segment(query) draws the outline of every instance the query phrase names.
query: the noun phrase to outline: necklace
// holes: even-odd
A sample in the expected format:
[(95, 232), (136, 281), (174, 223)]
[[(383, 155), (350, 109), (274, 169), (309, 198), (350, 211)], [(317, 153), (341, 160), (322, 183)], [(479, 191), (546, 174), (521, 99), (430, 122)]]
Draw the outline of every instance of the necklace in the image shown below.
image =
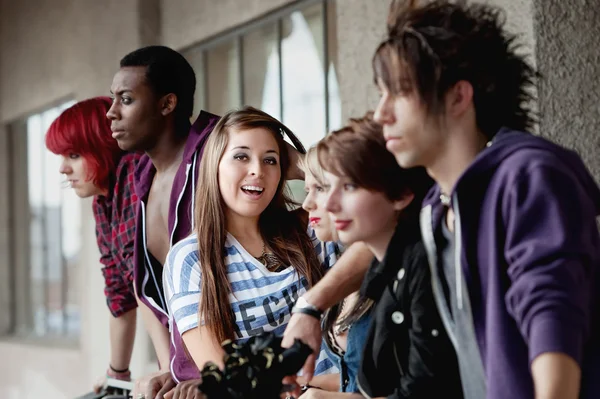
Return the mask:
[(272, 272), (276, 272), (280, 271), (282, 265), (277, 256), (271, 253), (266, 253), (266, 244), (263, 240), (262, 254), (258, 257), (256, 259), (265, 266), (268, 270)]
[(334, 332), (335, 336), (338, 336), (344, 333), (349, 330), (352, 324), (353, 323), (347, 323), (346, 321), (346, 317), (342, 317), (345, 303), (346, 302), (346, 298), (344, 298), (340, 304), (339, 314), (338, 318), (340, 319), (336, 324), (334, 327)]

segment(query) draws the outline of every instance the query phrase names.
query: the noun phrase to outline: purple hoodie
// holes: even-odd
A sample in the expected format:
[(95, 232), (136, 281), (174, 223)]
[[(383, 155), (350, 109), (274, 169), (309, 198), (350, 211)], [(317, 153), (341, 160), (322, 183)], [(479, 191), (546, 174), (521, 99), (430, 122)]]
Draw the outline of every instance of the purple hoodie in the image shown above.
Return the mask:
[[(175, 176), (170, 196), (170, 203), (168, 219), (171, 246), (189, 235), (193, 228), (193, 206), (199, 166), (204, 144), (220, 117), (202, 111), (192, 126), (184, 148), (183, 160)], [(140, 160), (135, 171), (135, 189), (139, 200), (136, 222), (136, 233), (134, 245), (134, 284), (140, 299), (150, 308), (163, 325), (169, 327), (169, 317), (166, 311), (166, 306), (161, 306), (153, 299), (146, 295), (147, 289), (160, 293), (160, 297), (164, 299), (162, 283), (162, 269), (159, 277), (151, 270), (146, 267), (147, 261), (150, 257), (146, 249), (145, 230), (145, 207), (156, 170), (148, 155), (144, 155)], [(174, 346), (182, 346), (180, 334), (170, 334), (175, 338), (171, 338), (171, 356), (173, 359)], [(170, 367), (182, 367), (172, 361)], [(186, 358), (179, 361), (185, 363)]]
[[(451, 205), (455, 213), (456, 251), (460, 267), (456, 271), (463, 274), (472, 309), (473, 324), (485, 371), (488, 399), (515, 398), (532, 398), (535, 394), (529, 365), (538, 355), (548, 352), (560, 352), (572, 357), (582, 368), (582, 398), (600, 398), (600, 240), (596, 219), (600, 212), (600, 190), (577, 154), (539, 137), (525, 133), (501, 129), (490, 146), (482, 151), (459, 179), (451, 194)], [(444, 211), (440, 198), (440, 187), (435, 186), (424, 201), (421, 217), (423, 235), (433, 273), (437, 274), (437, 254), (433, 233), (440, 225)], [(438, 279), (433, 279), (438, 302), (445, 299)], [(457, 297), (459, 304), (465, 290), (461, 286), (462, 276), (457, 275)]]

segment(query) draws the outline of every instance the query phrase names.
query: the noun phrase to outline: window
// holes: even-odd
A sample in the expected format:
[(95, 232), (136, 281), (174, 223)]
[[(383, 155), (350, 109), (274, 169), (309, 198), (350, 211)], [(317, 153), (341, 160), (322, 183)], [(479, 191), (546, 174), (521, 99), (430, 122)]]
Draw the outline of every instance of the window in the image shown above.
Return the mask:
[[(335, 2), (330, 0), (307, 0), (273, 13), (269, 16), (233, 30), (213, 39), (182, 51), (195, 70), (197, 77), (195, 105), (195, 115), (202, 109), (219, 115), (243, 105), (251, 105), (261, 109), (279, 119), (295, 133), (307, 148), (314, 144), (329, 131), (341, 125), (341, 106), (336, 68), (336, 48), (335, 29), (331, 29), (335, 12)], [(304, 195), (301, 182), (290, 182), (294, 196), (298, 201)]]
[(72, 190), (66, 188), (59, 170), (61, 158), (46, 149), (44, 140), (47, 129), (55, 118), (66, 108), (75, 102), (67, 102), (14, 123), (9, 127), (8, 146), (11, 155), (8, 163), (13, 176), (10, 183), (10, 195), (11, 207), (14, 211), (10, 220), (11, 230), (15, 232), (11, 240), (11, 250), (12, 279), (16, 287), (12, 293), (13, 313), (11, 320), (11, 333), (19, 336), (73, 338), (79, 335), (79, 296), (76, 271), (81, 244), (81, 201)]

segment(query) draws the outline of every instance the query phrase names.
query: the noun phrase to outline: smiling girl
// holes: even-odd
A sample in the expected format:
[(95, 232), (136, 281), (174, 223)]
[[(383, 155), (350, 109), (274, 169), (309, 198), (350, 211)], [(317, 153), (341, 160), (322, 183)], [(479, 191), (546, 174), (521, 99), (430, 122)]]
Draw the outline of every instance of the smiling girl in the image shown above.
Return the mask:
[[(186, 357), (196, 365), (194, 373), (186, 373), (179, 369), (170, 370), (177, 381), (197, 379), (202, 368), (208, 360), (222, 366), (223, 352), (219, 344), (226, 339), (243, 340), (266, 331), (273, 331), (279, 335), (283, 333), (296, 299), (320, 279), (329, 263), (335, 261), (335, 256), (327, 252), (332, 245), (322, 245), (300, 212), (288, 210), (292, 203), (285, 191), (285, 177), (290, 167), (295, 168), (282, 134), (288, 135), (298, 150), (304, 152), (303, 147), (287, 127), (266, 113), (249, 106), (224, 115), (209, 136), (201, 163), (195, 203), (195, 229), (192, 235), (178, 243), (170, 250), (164, 270), (164, 287), (171, 318), (171, 336), (176, 348), (176, 356)], [(327, 372), (333, 366), (323, 350), (317, 365), (317, 373)]]
[[(138, 155), (122, 151), (111, 136), (110, 122), (105, 116), (113, 101), (107, 97), (95, 97), (78, 103), (67, 109), (51, 124), (46, 136), (46, 146), (52, 152), (63, 157), (59, 172), (64, 175), (71, 188), (80, 198), (94, 197), (93, 204), (97, 241), (101, 256), (102, 270), (105, 280), (105, 294), (108, 307), (111, 313), (110, 326), (111, 355), (107, 375), (114, 378), (129, 380), (130, 376), (129, 367), (135, 333), (137, 304), (133, 288), (133, 243), (135, 232), (135, 212), (137, 200), (133, 187), (133, 173), (139, 158)], [(93, 389), (99, 391), (103, 383), (102, 379)]]

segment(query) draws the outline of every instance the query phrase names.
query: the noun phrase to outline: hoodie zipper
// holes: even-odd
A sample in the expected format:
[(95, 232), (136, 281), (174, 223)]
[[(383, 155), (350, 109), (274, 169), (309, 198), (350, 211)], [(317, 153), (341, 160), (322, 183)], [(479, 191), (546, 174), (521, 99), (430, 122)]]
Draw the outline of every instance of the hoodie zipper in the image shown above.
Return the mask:
[[(149, 255), (147, 247), (146, 222), (145, 207), (144, 201), (140, 201), (141, 202), (142, 218), (142, 225), (143, 243), (144, 253), (146, 260), (146, 271), (142, 285), (142, 294), (151, 305), (157, 310), (165, 316), (169, 317), (165, 311), (166, 307), (164, 301), (162, 293), (163, 291), (163, 287), (159, 287), (154, 271), (149, 265), (151, 265), (151, 261)], [(162, 309), (154, 300), (154, 299), (145, 295), (145, 288), (148, 282), (150, 275), (152, 276), (154, 283), (157, 288), (158, 295), (163, 307)]]
[[(189, 177), (190, 166), (194, 171), (197, 157), (197, 151), (194, 155), (192, 164), (186, 164), (185, 180), (184, 185), (179, 195), (178, 199), (176, 203), (175, 214), (175, 220), (173, 229), (171, 233), (170, 242), (170, 247), (172, 247), (178, 222), (178, 213), (179, 205), (184, 195)], [(176, 348), (176, 344), (174, 339), (173, 328), (174, 319), (169, 315), (167, 315), (169, 319), (169, 332), (171, 344)], [(170, 368), (171, 374), (175, 382), (178, 383), (180, 382), (176, 375), (174, 371), (174, 366), (176, 358), (176, 353), (174, 352), (172, 358), (170, 362)], [(193, 212), (195, 192), (195, 188), (194, 179), (192, 179), (192, 200), (191, 221), (192, 231), (194, 225), (193, 216), (194, 212)]]
[[(195, 226), (194, 214), (195, 204), (195, 189), (196, 191), (195, 185), (197, 180), (197, 176), (195, 175), (196, 169), (196, 165), (198, 153), (198, 151), (197, 150), (194, 154), (193, 160), (191, 168), (192, 168), (192, 191), (191, 204), (190, 215), (191, 227), (192, 231), (194, 230)], [(187, 180), (188, 170), (187, 172), (186, 170), (186, 182)]]
[[(186, 164), (185, 180), (184, 185), (179, 195), (178, 199), (176, 203), (175, 212), (175, 220), (172, 232), (171, 231), (170, 244), (171, 248), (174, 244), (173, 240), (175, 236), (175, 232), (177, 228), (178, 220), (178, 212), (179, 206), (185, 192), (185, 190), (187, 186), (189, 175), (189, 171), (191, 167), (191, 164)], [(194, 195), (194, 193), (191, 194)]]

